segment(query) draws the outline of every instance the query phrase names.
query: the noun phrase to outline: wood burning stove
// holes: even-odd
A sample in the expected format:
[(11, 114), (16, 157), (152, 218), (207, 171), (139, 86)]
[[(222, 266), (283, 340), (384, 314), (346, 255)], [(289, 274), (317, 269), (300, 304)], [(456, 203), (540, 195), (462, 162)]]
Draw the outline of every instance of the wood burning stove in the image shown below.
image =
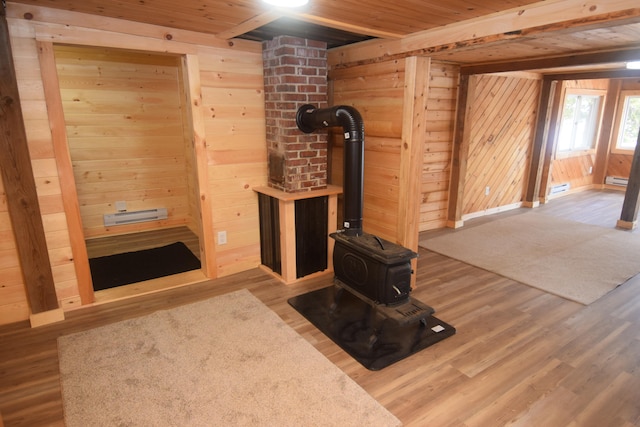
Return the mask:
[(356, 291), (377, 304), (395, 305), (406, 302), (409, 297), (412, 273), (411, 260), (417, 257), (416, 253), (401, 246), (366, 233), (356, 236), (351, 236), (344, 233), (332, 233), (331, 237), (335, 238), (334, 258), (334, 270), (336, 278), (349, 288)]
[(335, 241), (333, 256), (335, 286), (313, 291), (290, 299), (289, 303), (329, 337), (368, 369), (377, 370), (431, 345), (455, 333), (455, 328), (432, 316), (434, 309), (410, 296), (413, 271), (411, 262), (419, 255), (412, 250), (362, 231), (363, 209), (364, 127), (360, 114), (353, 107), (341, 106), (319, 109), (307, 104), (299, 108), (296, 117), (298, 128), (307, 134), (326, 127), (342, 126), (344, 138), (344, 177), (343, 188), (344, 202), (343, 229), (330, 235)]
[(404, 247), (364, 232), (362, 228), (363, 210), (364, 131), (363, 121), (357, 110), (348, 106), (339, 106), (323, 109), (317, 109), (307, 103), (298, 109), (296, 120), (299, 129), (307, 133), (326, 127), (342, 126), (345, 143), (344, 168), (344, 216), (343, 229), (330, 235), (335, 241), (333, 260), (335, 276), (340, 286), (344, 286), (376, 304), (393, 305), (407, 302), (411, 289), (410, 285), (412, 273), (411, 262), (418, 254)]

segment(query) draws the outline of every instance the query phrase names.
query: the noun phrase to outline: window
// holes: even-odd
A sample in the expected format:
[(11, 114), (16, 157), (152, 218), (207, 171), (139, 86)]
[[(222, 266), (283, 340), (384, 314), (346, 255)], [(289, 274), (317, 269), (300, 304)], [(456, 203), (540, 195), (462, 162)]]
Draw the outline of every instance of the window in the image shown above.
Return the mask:
[(603, 95), (600, 93), (575, 92), (571, 93), (568, 90), (565, 97), (561, 119), (560, 129), (557, 148), (558, 152), (565, 152), (591, 150), (595, 148), (596, 138), (602, 103)]
[(621, 96), (621, 112), (617, 129), (616, 149), (621, 150), (634, 150), (635, 148), (640, 130), (640, 91), (622, 91)]

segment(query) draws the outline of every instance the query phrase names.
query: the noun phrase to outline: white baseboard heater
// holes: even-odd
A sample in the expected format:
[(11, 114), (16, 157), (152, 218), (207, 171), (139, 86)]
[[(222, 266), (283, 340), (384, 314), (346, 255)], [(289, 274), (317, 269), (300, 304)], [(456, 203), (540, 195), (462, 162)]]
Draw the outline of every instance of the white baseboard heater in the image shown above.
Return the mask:
[(627, 186), (628, 182), (628, 178), (623, 178), (611, 176), (607, 176), (605, 180), (605, 183), (609, 185)]
[(127, 224), (151, 221), (162, 220), (168, 218), (168, 213), (166, 208), (157, 208), (153, 209), (125, 212), (119, 212), (111, 214), (104, 214), (104, 225), (107, 226), (123, 225)]
[(569, 191), (570, 187), (570, 183), (561, 183), (563, 184), (558, 184), (551, 187), (549, 194), (553, 195)]

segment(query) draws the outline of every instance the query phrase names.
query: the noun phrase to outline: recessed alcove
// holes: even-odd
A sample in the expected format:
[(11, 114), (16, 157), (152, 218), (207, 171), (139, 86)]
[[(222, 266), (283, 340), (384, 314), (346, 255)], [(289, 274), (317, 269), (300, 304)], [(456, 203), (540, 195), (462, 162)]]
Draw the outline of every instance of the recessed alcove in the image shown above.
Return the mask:
[[(200, 259), (202, 228), (200, 222), (196, 159), (192, 141), (191, 121), (187, 112), (183, 65), (179, 55), (132, 51), (121, 49), (60, 45), (54, 45), (54, 51), (69, 154), (71, 161), (84, 237), (89, 258), (140, 250), (186, 240), (187, 246)], [(147, 211), (159, 208), (166, 209), (166, 218), (112, 225), (105, 222), (104, 214)]]

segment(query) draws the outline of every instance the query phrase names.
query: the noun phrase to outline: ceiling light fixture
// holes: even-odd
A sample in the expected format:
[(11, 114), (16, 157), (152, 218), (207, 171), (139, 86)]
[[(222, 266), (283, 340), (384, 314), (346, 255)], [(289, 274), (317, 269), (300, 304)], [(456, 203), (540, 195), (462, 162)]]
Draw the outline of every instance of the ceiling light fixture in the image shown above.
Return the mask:
[(627, 69), (638, 70), (640, 69), (640, 61), (631, 61), (633, 62), (628, 62), (626, 63), (626, 67)]
[(309, 0), (262, 0), (266, 3), (275, 6), (279, 7), (292, 8), (299, 7), (303, 6), (307, 4)]

